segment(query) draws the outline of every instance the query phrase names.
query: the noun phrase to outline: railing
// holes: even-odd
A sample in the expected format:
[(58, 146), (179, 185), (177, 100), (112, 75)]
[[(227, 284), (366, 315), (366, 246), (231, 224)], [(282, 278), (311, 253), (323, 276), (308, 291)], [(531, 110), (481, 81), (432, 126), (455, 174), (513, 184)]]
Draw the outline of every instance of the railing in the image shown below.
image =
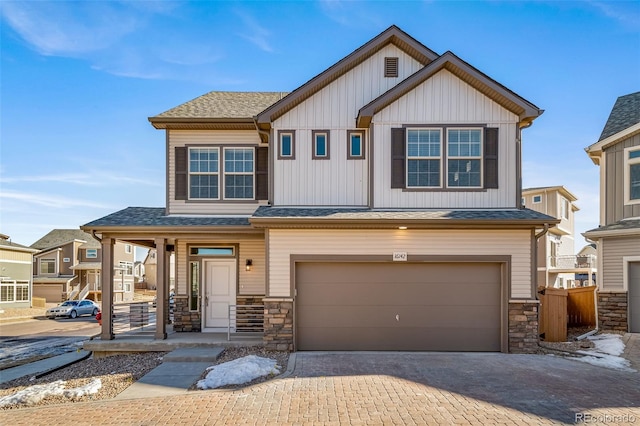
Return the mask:
[(80, 284), (79, 284), (75, 286), (71, 292), (67, 297), (67, 300), (74, 300), (79, 293), (79, 290)]
[(229, 305), (228, 340), (231, 340), (231, 334), (250, 333), (263, 333), (264, 329), (264, 305)]
[(85, 284), (87, 285), (83, 288), (78, 297), (78, 301), (79, 300), (85, 299), (89, 292), (89, 288), (90, 286), (89, 284)]
[(156, 309), (151, 302), (135, 302), (131, 303), (120, 303), (112, 305), (112, 313), (111, 317), (113, 333), (145, 334), (156, 331)]
[(589, 268), (593, 269), (596, 268), (596, 256), (592, 255), (565, 255), (561, 256), (550, 256), (548, 259), (548, 263), (549, 267), (557, 269), (580, 269)]

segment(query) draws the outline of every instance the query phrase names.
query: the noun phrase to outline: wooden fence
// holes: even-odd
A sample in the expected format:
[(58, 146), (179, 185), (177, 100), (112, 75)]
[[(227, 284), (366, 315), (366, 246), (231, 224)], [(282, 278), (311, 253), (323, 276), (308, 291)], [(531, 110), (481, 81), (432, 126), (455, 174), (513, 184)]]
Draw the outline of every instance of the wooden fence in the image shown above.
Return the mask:
[(558, 342), (567, 340), (567, 327), (595, 327), (596, 323), (595, 306), (595, 292), (596, 286), (575, 288), (569, 290), (550, 288), (543, 288), (539, 289), (539, 298), (541, 302), (539, 318), (539, 331), (541, 339), (550, 342)]
[(36, 297), (32, 297), (31, 303), (33, 308), (45, 308), (46, 306), (46, 299), (44, 298)]

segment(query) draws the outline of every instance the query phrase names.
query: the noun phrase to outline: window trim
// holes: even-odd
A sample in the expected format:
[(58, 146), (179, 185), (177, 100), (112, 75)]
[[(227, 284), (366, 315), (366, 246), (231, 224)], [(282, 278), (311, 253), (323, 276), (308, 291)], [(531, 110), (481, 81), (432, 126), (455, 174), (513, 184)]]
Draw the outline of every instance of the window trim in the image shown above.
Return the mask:
[[(212, 201), (221, 200), (222, 189), (220, 184), (222, 171), (220, 146), (208, 145), (199, 145), (195, 146), (187, 146), (187, 200), (194, 201)], [(217, 151), (218, 155), (218, 168), (217, 172), (191, 172), (191, 154), (192, 150), (206, 150), (204, 149)], [(191, 179), (193, 175), (216, 176), (218, 185), (218, 193), (216, 198), (212, 198), (192, 197), (192, 192)]]
[[(295, 130), (278, 130), (278, 160), (295, 160)], [(291, 139), (291, 151), (290, 155), (283, 155), (282, 150), (282, 141), (283, 137), (289, 135)]]
[[(39, 261), (38, 266), (38, 270), (41, 275), (51, 275), (56, 274), (58, 269), (57, 266), (57, 262), (55, 258), (40, 258)], [(44, 262), (49, 263), (53, 263), (53, 272), (43, 272), (42, 266)]]
[[(446, 176), (446, 171), (443, 166), (443, 163), (446, 159), (444, 149), (444, 144), (443, 135), (445, 132), (445, 127), (429, 127), (421, 126), (419, 127), (407, 127), (405, 134), (405, 189), (414, 190), (422, 190), (445, 189), (443, 175)], [(430, 131), (435, 130), (439, 132), (440, 136), (439, 140), (440, 150), (440, 155), (437, 157), (411, 156), (409, 153), (409, 133), (412, 131), (417, 131), (420, 130), (428, 130)], [(440, 163), (439, 180), (439, 185), (435, 186), (409, 186), (409, 160), (419, 161), (420, 160), (436, 160)]]
[[(330, 130), (312, 130), (312, 160), (330, 160)], [(318, 136), (322, 136), (323, 134), (325, 137), (325, 155), (318, 155), (318, 151), (317, 147), (318, 139), (317, 141)]]
[[(533, 204), (537, 204), (542, 203), (542, 195), (533, 195), (532, 198), (532, 202)], [(536, 198), (538, 198), (538, 201), (536, 201)]]
[(98, 250), (94, 248), (88, 248), (87, 250), (86, 248), (85, 256), (87, 259), (92, 258), (98, 258)]
[[(442, 142), (447, 151), (443, 151), (444, 160), (443, 162), (445, 167), (444, 174), (446, 178), (446, 184), (445, 188), (452, 189), (479, 189), (484, 188), (484, 135), (483, 128), (479, 127), (462, 127), (453, 126), (449, 127), (444, 127), (446, 139)], [(461, 159), (478, 160), (480, 167), (480, 173), (479, 171), (480, 180), (479, 185), (467, 186), (453, 186), (449, 185), (449, 159)], [(449, 132), (457, 130), (469, 130), (467, 131), (478, 130), (480, 138), (479, 142), (480, 154), (477, 156), (467, 155), (469, 156), (449, 156), (448, 149), (449, 151)]]
[[(245, 147), (225, 146), (221, 148), (223, 152), (221, 164), (219, 166), (220, 173), (224, 181), (221, 192), (223, 197), (220, 199), (227, 201), (252, 201), (256, 199), (256, 149), (253, 147)], [(225, 155), (227, 151), (232, 149), (249, 150), (253, 151), (252, 168), (252, 172), (226, 172), (226, 159)], [(226, 175), (239, 176), (245, 176), (252, 175), (252, 194), (250, 198), (228, 198), (226, 192)]]
[(563, 219), (567, 220), (569, 219), (569, 215), (570, 205), (569, 200), (563, 197), (561, 197), (560, 206), (560, 217)]
[(133, 250), (131, 244), (125, 244), (125, 253), (127, 254), (131, 254)]
[[(365, 138), (365, 131), (361, 130), (347, 130), (347, 160), (362, 160), (366, 158), (365, 151), (365, 145), (366, 147)], [(352, 154), (352, 135), (360, 135), (360, 152), (361, 154), (357, 156)]]
[(636, 151), (640, 152), (640, 146), (635, 146), (629, 147), (624, 149), (624, 184), (623, 182), (624, 190), (624, 204), (627, 205), (640, 204), (640, 198), (634, 199), (631, 198), (631, 166), (640, 165), (640, 156), (636, 158), (630, 158), (631, 153)]

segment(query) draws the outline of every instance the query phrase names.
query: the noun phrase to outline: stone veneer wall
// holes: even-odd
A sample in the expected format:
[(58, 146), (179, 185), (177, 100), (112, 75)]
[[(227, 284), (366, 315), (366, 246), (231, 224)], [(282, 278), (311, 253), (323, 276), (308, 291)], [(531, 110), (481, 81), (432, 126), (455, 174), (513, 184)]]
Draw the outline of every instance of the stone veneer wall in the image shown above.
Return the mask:
[(293, 299), (289, 298), (263, 298), (264, 306), (264, 334), (263, 339), (266, 350), (293, 351)]
[(189, 306), (189, 300), (187, 296), (174, 296), (174, 314), (173, 329), (177, 332), (197, 332), (201, 331), (201, 317), (199, 311), (190, 311)]
[(626, 292), (610, 293), (601, 293), (597, 292), (598, 302), (598, 326), (600, 330), (618, 331), (627, 332), (628, 330), (628, 295)]
[(529, 301), (521, 302), (509, 301), (508, 326), (508, 349), (509, 353), (533, 353), (538, 349), (539, 336), (538, 325), (539, 301)]

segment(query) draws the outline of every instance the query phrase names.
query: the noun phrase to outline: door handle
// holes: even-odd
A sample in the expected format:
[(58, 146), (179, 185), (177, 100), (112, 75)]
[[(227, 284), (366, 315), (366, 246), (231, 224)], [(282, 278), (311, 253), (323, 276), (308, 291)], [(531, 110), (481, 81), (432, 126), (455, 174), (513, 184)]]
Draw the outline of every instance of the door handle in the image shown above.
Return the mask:
[(205, 304), (208, 305), (209, 301), (209, 300), (208, 296), (205, 296)]

